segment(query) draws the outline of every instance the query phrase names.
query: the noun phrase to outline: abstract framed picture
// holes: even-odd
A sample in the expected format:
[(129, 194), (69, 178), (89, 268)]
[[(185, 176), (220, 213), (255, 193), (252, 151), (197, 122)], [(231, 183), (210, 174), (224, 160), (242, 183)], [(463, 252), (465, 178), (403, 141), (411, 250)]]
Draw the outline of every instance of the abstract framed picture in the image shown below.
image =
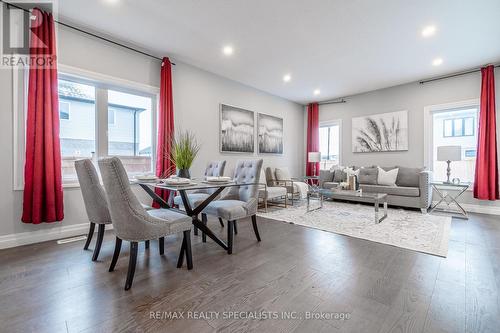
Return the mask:
[(397, 112), (392, 112), (352, 118), (352, 150), (354, 153), (377, 152), (404, 151), (408, 151), (408, 111), (399, 111)]
[(260, 113), (258, 113), (258, 154), (283, 154), (283, 118), (276, 117)]
[(234, 153), (254, 153), (255, 137), (255, 125), (254, 112), (249, 110), (244, 109), (224, 104), (220, 104), (220, 131), (219, 135), (220, 149), (221, 152)]

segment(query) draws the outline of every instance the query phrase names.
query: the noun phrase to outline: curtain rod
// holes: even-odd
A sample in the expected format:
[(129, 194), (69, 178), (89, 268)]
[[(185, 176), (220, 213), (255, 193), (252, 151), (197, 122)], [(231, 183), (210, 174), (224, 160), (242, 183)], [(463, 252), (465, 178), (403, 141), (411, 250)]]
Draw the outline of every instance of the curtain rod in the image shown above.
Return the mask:
[(336, 104), (346, 103), (346, 101), (343, 97), (342, 99), (338, 100), (329, 101), (319, 102), (318, 101), (318, 105)]
[[(71, 25), (60, 21), (54, 20), (54, 22), (58, 24), (74, 30), (79, 32), (93, 37), (107, 42), (121, 47), (140, 54), (153, 58), (160, 61), (164, 59), (145, 52), (112, 40), (84, 30)], [(3, 0), (0, 0), (3, 3), (7, 5), (25, 11), (23, 12), (31, 13), (31, 10), (26, 9), (19, 6), (15, 4), (7, 2)], [(172, 65), (176, 65), (175, 63), (171, 62)]]
[[(464, 75), (475, 73), (481, 71), (481, 68), (475, 68), (477, 69), (473, 69), (461, 72), (451, 74), (433, 78), (419, 81), (420, 84), (423, 84), (435, 81), (451, 78)], [(500, 67), (500, 64), (498, 64), (493, 66), (496, 68)]]

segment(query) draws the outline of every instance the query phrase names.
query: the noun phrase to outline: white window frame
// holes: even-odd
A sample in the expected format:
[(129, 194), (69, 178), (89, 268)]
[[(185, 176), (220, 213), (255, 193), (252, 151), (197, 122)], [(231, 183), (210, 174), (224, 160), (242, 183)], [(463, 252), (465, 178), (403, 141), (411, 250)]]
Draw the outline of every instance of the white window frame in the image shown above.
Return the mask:
[[(321, 121), (319, 124), (319, 128), (324, 127), (335, 126), (335, 125), (339, 126), (339, 152), (338, 165), (342, 165), (343, 155), (343, 132), (342, 119), (333, 119), (335, 120)], [(323, 159), (322, 159), (320, 163), (322, 163), (323, 163)], [(320, 165), (320, 170), (321, 168), (321, 164)]]
[[(434, 130), (433, 123), (433, 114), (437, 112), (445, 112), (453, 109), (457, 109), (471, 107), (477, 108), (480, 104), (480, 99), (467, 99), (469, 100), (433, 105), (431, 105), (424, 107), (424, 164), (428, 169), (432, 171), (434, 170), (433, 161), (433, 134)], [(473, 186), (469, 186), (468, 192), (472, 190)]]
[[(74, 81), (94, 85), (96, 89), (96, 151), (97, 157), (106, 157), (108, 141), (108, 128), (107, 93), (107, 89), (153, 98), (151, 110), (152, 114), (152, 157), (151, 155), (152, 172), (155, 172), (156, 162), (157, 130), (157, 114), (160, 88), (94, 72), (62, 64), (58, 64), (58, 74), (66, 79), (70, 78)], [(12, 69), (13, 73), (12, 79), (13, 89), (13, 127), (14, 131), (13, 186), (13, 190), (24, 190), (24, 182), (25, 144), (25, 130), (27, 103), (28, 69)], [(63, 183), (63, 188), (80, 187), (77, 182), (67, 182)], [(107, 112), (99, 112), (99, 110), (104, 110)]]

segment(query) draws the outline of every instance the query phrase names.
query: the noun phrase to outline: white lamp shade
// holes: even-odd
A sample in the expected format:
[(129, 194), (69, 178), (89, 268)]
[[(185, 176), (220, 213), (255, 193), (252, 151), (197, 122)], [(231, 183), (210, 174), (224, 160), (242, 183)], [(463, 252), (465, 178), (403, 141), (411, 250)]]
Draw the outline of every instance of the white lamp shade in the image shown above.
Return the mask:
[(308, 155), (308, 161), (311, 163), (320, 162), (321, 160), (321, 153), (319, 152), (309, 152)]
[(438, 161), (458, 161), (462, 160), (462, 151), (461, 146), (439, 146), (437, 149), (437, 157)]

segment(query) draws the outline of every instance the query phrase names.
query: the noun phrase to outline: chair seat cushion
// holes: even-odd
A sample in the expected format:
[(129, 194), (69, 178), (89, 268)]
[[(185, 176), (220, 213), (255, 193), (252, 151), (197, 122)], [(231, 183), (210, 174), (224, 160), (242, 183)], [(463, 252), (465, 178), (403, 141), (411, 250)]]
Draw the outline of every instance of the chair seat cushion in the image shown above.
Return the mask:
[[(193, 208), (197, 206), (209, 197), (210, 195), (206, 193), (192, 193), (187, 195), (191, 206)], [(183, 206), (183, 202), (181, 196), (175, 196), (174, 199), (174, 204), (179, 206)]]
[[(287, 189), (284, 187), (267, 187), (267, 198), (274, 198), (278, 197), (285, 196), (287, 192)], [(266, 190), (263, 188), (262, 187), (259, 191), (259, 198), (266, 198)]]
[(203, 213), (219, 217), (226, 220), (235, 220), (249, 216), (246, 208), (246, 204), (244, 201), (236, 200), (217, 200), (210, 203), (203, 211)]
[(153, 209), (146, 212), (157, 221), (155, 221), (157, 226), (165, 229), (165, 234), (171, 234), (186, 230), (190, 230), (192, 222), (191, 217), (175, 211), (168, 209)]
[(420, 191), (418, 187), (410, 187), (392, 186), (374, 185), (370, 185), (360, 184), (360, 188), (364, 191), (372, 193), (384, 193), (390, 195), (410, 197), (420, 197)]

